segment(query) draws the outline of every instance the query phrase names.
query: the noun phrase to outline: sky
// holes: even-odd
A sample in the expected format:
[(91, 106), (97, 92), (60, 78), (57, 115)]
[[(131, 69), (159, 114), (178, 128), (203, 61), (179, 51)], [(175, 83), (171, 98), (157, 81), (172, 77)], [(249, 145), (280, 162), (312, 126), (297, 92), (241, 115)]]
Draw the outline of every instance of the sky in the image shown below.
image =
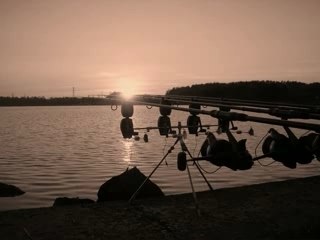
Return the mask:
[(227, 82), (243, 80), (289, 80), (307, 82), (320, 82), (320, 0), (270, 0), (266, 1), (250, 0), (81, 0), (0, 0), (0, 96), (72, 96), (73, 86), (77, 97), (98, 94), (108, 94), (114, 91), (120, 91), (130, 94), (164, 94), (169, 88), (209, 82)]

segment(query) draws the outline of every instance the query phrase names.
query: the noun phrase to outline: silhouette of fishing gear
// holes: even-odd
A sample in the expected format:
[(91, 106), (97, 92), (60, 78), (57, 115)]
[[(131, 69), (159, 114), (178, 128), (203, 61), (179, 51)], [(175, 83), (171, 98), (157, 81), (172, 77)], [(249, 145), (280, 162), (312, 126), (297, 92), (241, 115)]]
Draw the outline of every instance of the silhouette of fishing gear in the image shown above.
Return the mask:
[[(197, 211), (200, 215), (199, 206), (196, 197), (188, 164), (190, 162), (196, 167), (207, 184), (210, 190), (214, 190), (202, 172), (210, 173), (200, 166), (200, 161), (206, 161), (218, 167), (213, 173), (217, 172), (222, 167), (226, 167), (235, 171), (251, 169), (255, 161), (264, 166), (260, 161), (261, 159), (270, 158), (286, 167), (293, 169), (299, 164), (308, 164), (314, 159), (320, 160), (320, 124), (287, 120), (291, 119), (320, 119), (320, 108), (315, 106), (291, 104), (263, 102), (228, 99), (207, 98), (184, 96), (142, 95), (138, 95), (128, 101), (118, 98), (108, 98), (114, 102), (110, 109), (116, 110), (120, 104), (123, 118), (119, 124), (123, 138), (137, 138), (139, 131), (159, 130), (160, 136), (177, 138), (175, 143), (171, 146), (155, 168), (145, 180), (149, 179), (174, 148), (176, 144), (180, 142), (181, 150), (177, 156), (177, 168), (181, 171), (187, 171)], [(256, 134), (251, 126), (247, 131), (242, 131), (233, 124), (238, 121), (243, 122), (253, 122), (274, 125), (283, 127), (287, 135), (283, 135), (272, 127), (257, 144), (254, 158), (246, 148), (246, 139), (236, 140), (233, 134), (247, 134), (252, 137)], [(158, 107), (160, 115), (157, 122), (157, 126), (134, 128), (132, 118), (134, 111), (134, 105), (146, 105), (148, 109), (152, 107)], [(184, 141), (187, 137), (187, 133), (196, 137), (200, 134), (206, 134), (206, 138), (201, 146), (200, 153), (197, 157), (192, 156)], [(187, 118), (187, 125), (182, 125), (180, 121), (177, 126), (172, 126), (170, 116), (172, 110), (182, 111), (190, 114)], [(200, 115), (207, 115), (217, 119), (217, 124), (202, 125)], [(269, 114), (272, 118), (249, 115), (230, 110), (237, 110), (249, 112)], [(290, 128), (304, 129), (310, 131), (297, 138)], [(227, 139), (218, 139), (215, 134), (226, 134)], [(143, 183), (131, 198), (129, 202), (133, 201), (143, 185)], [(204, 110), (200, 107), (215, 107), (219, 110)], [(263, 155), (257, 156), (257, 149), (261, 145)], [(146, 132), (143, 138), (145, 142), (150, 141)], [(217, 127), (217, 131), (208, 131), (213, 127)]]

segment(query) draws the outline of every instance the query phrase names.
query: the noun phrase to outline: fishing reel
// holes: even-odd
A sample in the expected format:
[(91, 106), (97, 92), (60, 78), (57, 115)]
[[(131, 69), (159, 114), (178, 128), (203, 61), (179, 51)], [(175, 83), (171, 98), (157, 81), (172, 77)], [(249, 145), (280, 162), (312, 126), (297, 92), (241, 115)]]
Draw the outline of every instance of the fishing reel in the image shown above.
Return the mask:
[(233, 170), (248, 170), (253, 166), (253, 162), (252, 157), (246, 148), (246, 139), (241, 139), (243, 140), (238, 141), (233, 137), (230, 131), (226, 131), (229, 141), (222, 139), (217, 139), (213, 133), (209, 132), (206, 139), (203, 143), (200, 150), (201, 156), (206, 157), (208, 161), (215, 165), (220, 167), (223, 166), (227, 167)]
[[(246, 138), (239, 141), (236, 140), (231, 131), (238, 131), (235, 133), (241, 134), (242, 132), (235, 127), (232, 121), (225, 119), (218, 119), (218, 127), (217, 131), (219, 134), (223, 133), (227, 133), (228, 140), (221, 139), (217, 139), (212, 132), (206, 132), (207, 136), (200, 149), (201, 157), (192, 159), (189, 161), (206, 160), (215, 165), (219, 167), (225, 166), (235, 171), (238, 170), (246, 170), (250, 169), (253, 165), (253, 159), (251, 155), (248, 151), (246, 147)], [(177, 162), (179, 171), (183, 171), (186, 167), (186, 164), (188, 160), (186, 160), (186, 155), (181, 152), (178, 156)], [(252, 136), (254, 135), (254, 131), (251, 127), (247, 133)], [(230, 109), (223, 109), (222, 110), (227, 111)]]
[(180, 152), (177, 157), (177, 166), (180, 171), (184, 171), (186, 169), (186, 165), (188, 161), (197, 161), (206, 160), (215, 165), (219, 167), (225, 166), (235, 171), (238, 170), (246, 170), (250, 169), (253, 165), (253, 161), (252, 157), (246, 148), (246, 139), (243, 139), (238, 142), (234, 142), (216, 138), (212, 132), (208, 132), (206, 140), (203, 143), (200, 150), (201, 157), (195, 158), (190, 159), (192, 160), (187, 160), (187, 156), (185, 152)]
[(267, 155), (276, 161), (281, 162), (285, 166), (292, 169), (296, 168), (297, 163), (302, 164), (309, 164), (314, 158), (314, 154), (319, 160), (319, 134), (312, 133), (307, 136), (301, 137), (298, 139), (292, 132), (288, 127), (284, 127), (288, 135), (288, 136), (281, 134), (277, 131), (275, 129), (271, 128), (268, 133), (269, 133), (268, 137), (264, 141), (262, 147), (263, 154)]
[[(237, 130), (238, 128), (234, 126), (232, 121), (227, 120), (223, 119), (218, 119), (218, 127), (217, 131), (219, 134), (223, 132), (227, 134), (228, 140), (221, 139), (217, 139), (212, 132), (206, 132), (207, 136), (201, 147), (200, 151), (201, 157), (188, 160), (186, 158), (186, 154), (182, 152), (178, 154), (177, 161), (178, 169), (183, 172), (186, 168), (187, 161), (193, 161), (206, 160), (215, 165), (219, 167), (225, 166), (235, 171), (238, 170), (246, 170), (250, 169), (253, 165), (253, 159), (251, 155), (248, 151), (246, 147), (246, 139), (239, 140), (238, 142), (232, 134), (231, 130)], [(251, 127), (247, 133), (250, 135), (254, 135), (254, 131)], [(243, 132), (238, 130), (237, 133), (241, 133)], [(232, 126), (230, 129), (230, 125)]]
[[(218, 126), (217, 133), (226, 133), (228, 140), (221, 139), (217, 139), (213, 133), (209, 132), (206, 139), (203, 143), (201, 147), (200, 152), (203, 157), (207, 157), (210, 162), (215, 165), (220, 167), (223, 166), (227, 167), (233, 170), (246, 170), (250, 169), (253, 165), (253, 159), (251, 155), (248, 151), (246, 147), (246, 143), (247, 139), (243, 139), (239, 141), (236, 140), (231, 131), (238, 131), (235, 133), (241, 134), (242, 132), (235, 126), (234, 126), (233, 122), (227, 119), (222, 119), (218, 118)], [(255, 133), (251, 127), (247, 133), (252, 136)], [(220, 108), (220, 110), (229, 112), (230, 108)]]

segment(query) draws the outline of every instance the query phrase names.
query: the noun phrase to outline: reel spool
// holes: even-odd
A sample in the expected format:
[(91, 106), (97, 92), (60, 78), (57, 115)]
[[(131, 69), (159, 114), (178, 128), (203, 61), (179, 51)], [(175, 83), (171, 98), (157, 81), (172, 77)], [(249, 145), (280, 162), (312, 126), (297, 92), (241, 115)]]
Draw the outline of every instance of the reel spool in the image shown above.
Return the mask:
[(121, 113), (123, 117), (128, 118), (133, 116), (134, 110), (133, 104), (129, 103), (123, 103), (121, 106)]
[(132, 119), (131, 119), (127, 117), (121, 120), (120, 125), (121, 132), (123, 136), (123, 138), (128, 139), (132, 138), (132, 137), (134, 134), (134, 130), (133, 123)]
[(292, 139), (276, 131), (275, 129), (271, 128), (269, 131), (269, 136), (265, 140), (262, 146), (262, 150), (264, 154), (270, 154), (272, 159), (276, 161), (280, 162), (285, 166), (292, 169), (296, 168), (297, 163), (303, 164), (307, 164), (311, 162), (314, 158), (312, 152), (308, 150), (306, 146), (303, 142), (303, 140), (298, 140)]
[(206, 140), (203, 143), (200, 150), (202, 158), (203, 157), (208, 157), (208, 161), (209, 161), (213, 164), (220, 167), (225, 165), (225, 163), (230, 157), (230, 155), (225, 153), (229, 153), (232, 152), (232, 148), (231, 144), (227, 141), (222, 139), (218, 139), (220, 140), (214, 138), (214, 144), (211, 139), (210, 141), (210, 136), (208, 136)]
[(168, 137), (168, 135), (171, 131), (171, 121), (169, 117), (167, 116), (159, 116), (158, 121), (158, 126), (159, 132), (161, 136), (165, 136)]
[(241, 140), (235, 143), (235, 146), (229, 141), (222, 139), (218, 139), (211, 133), (209, 133), (206, 140), (203, 143), (200, 150), (202, 157), (208, 157), (208, 161), (215, 165), (220, 167), (224, 166), (229, 168), (233, 170), (248, 170), (253, 166), (253, 162), (252, 157), (249, 153), (246, 148), (246, 139)]

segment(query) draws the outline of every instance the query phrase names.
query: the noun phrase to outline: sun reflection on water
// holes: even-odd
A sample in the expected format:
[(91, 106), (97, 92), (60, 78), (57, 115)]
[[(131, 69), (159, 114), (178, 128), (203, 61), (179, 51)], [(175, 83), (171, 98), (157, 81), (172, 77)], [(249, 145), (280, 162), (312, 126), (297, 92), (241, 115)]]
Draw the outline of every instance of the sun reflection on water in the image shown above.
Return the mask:
[(124, 139), (122, 142), (124, 146), (124, 156), (123, 160), (128, 163), (130, 163), (131, 159), (132, 151), (133, 142), (132, 140)]

